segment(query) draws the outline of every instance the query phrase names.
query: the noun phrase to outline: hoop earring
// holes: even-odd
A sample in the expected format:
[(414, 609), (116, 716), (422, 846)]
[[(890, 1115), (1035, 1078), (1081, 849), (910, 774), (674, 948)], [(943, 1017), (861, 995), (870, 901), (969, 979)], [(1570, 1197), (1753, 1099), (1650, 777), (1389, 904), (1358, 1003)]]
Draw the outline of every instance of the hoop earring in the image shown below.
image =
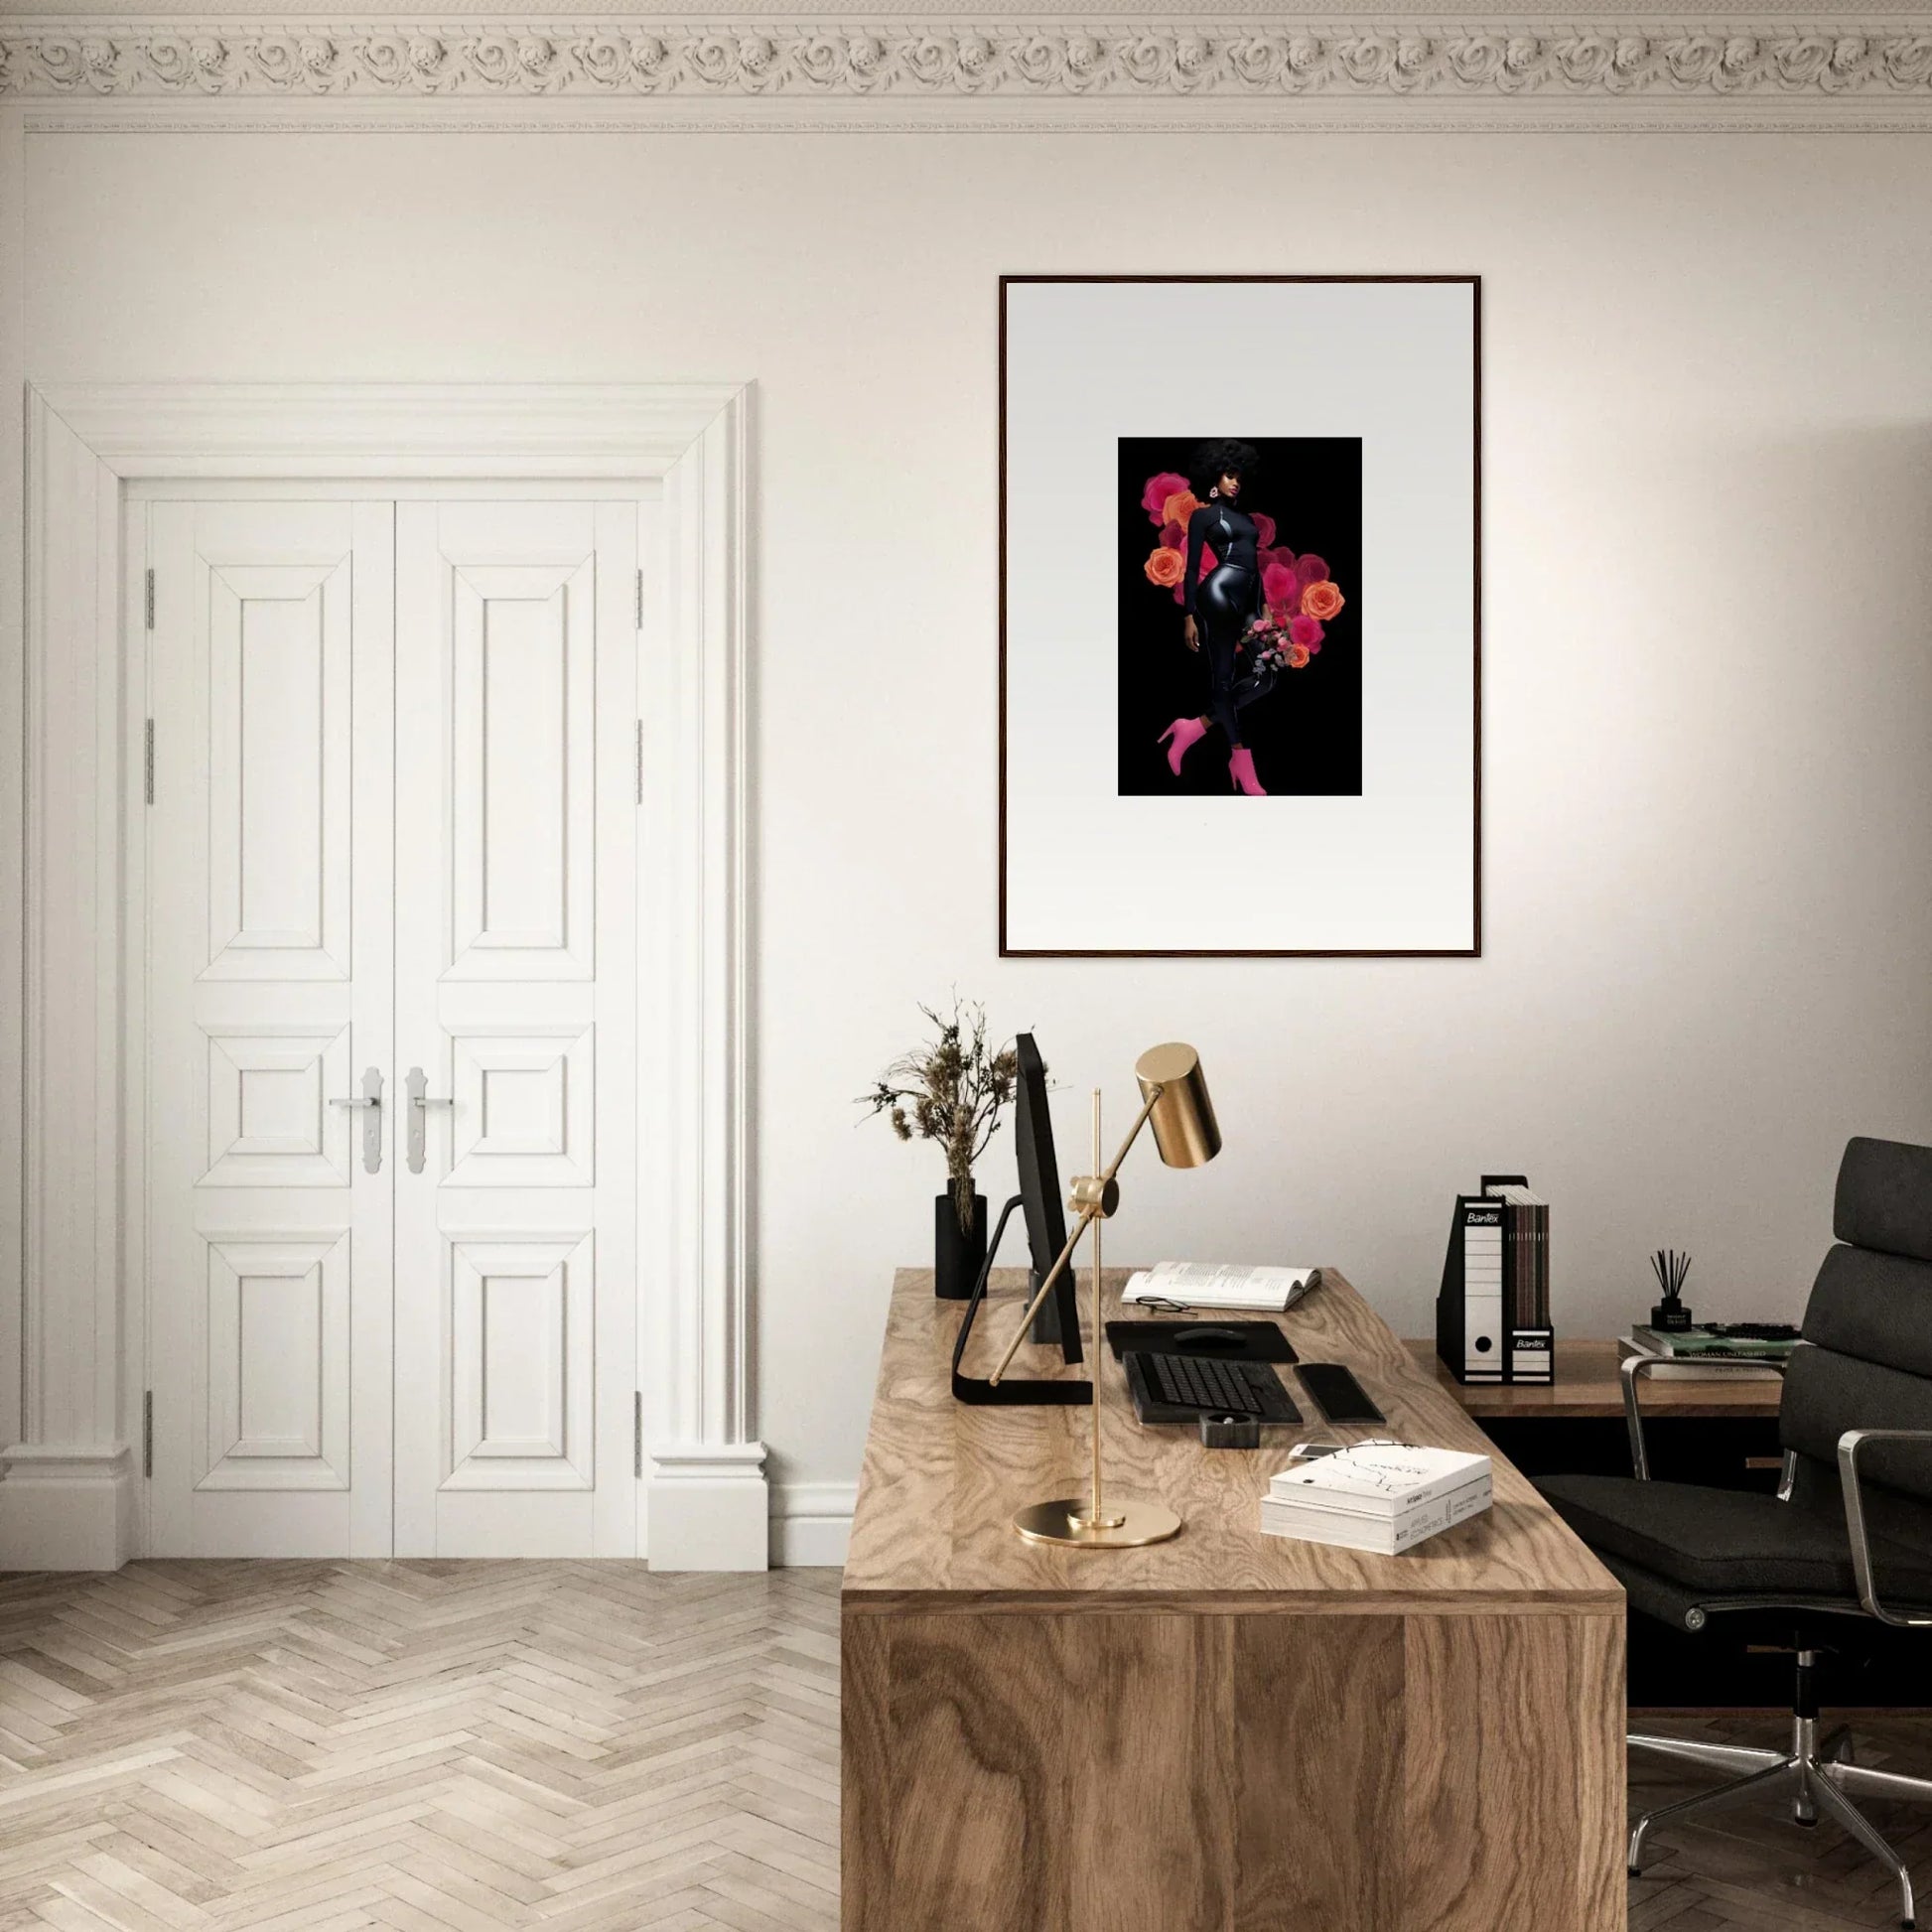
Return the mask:
[(1219, 490), (1218, 485), (1210, 487), (1210, 500), (1218, 498)]

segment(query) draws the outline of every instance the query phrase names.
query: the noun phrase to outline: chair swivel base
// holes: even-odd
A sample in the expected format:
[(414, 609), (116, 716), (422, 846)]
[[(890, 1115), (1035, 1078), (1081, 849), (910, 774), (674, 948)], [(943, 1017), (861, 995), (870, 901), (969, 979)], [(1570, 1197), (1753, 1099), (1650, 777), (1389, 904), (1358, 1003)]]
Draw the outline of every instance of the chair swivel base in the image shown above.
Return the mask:
[(1631, 1733), (1627, 1744), (1739, 1775), (1719, 1787), (1653, 1810), (1639, 1818), (1630, 1834), (1627, 1863), (1631, 1875), (1637, 1875), (1644, 1843), (1651, 1829), (1762, 1797), (1789, 1795), (1795, 1824), (1814, 1826), (1821, 1815), (1835, 1822), (1892, 1873), (1900, 1892), (1900, 1926), (1914, 1927), (1913, 1888), (1907, 1866), (1854, 1803), (1850, 1794), (1932, 1802), (1932, 1781), (1858, 1766), (1849, 1732), (1843, 1725), (1820, 1741), (1815, 1717), (1793, 1717), (1792, 1749), (1787, 1752)]

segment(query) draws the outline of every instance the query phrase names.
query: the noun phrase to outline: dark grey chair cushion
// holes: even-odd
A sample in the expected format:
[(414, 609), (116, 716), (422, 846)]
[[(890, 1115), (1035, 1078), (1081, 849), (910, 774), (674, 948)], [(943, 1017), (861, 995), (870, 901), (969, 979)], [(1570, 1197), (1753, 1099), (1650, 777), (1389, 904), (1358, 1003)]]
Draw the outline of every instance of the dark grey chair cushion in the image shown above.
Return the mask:
[(1838, 1176), (1834, 1212), (1834, 1232), (1840, 1241), (1865, 1248), (1932, 1262), (1932, 1148), (1860, 1137), (1849, 1142)]
[(1830, 1249), (1819, 1271), (1803, 1318), (1803, 1336), (1819, 1348), (1889, 1367), (1911, 1375), (1932, 1378), (1932, 1263), (1842, 1244)]
[(1748, 1596), (1723, 1596), (1689, 1588), (1616, 1555), (1599, 1550), (1595, 1556), (1625, 1589), (1629, 1612), (1657, 1619), (1670, 1627), (1695, 1632), (1712, 1626), (1734, 1638), (1788, 1647), (1796, 1634), (1810, 1635), (1818, 1646), (1842, 1649), (1854, 1646), (1861, 1632), (1874, 1628), (1851, 1600), (1835, 1594), (1812, 1596), (1792, 1592), (1766, 1600)]
[[(1836, 1483), (1838, 1446), (1843, 1435), (1850, 1430), (1887, 1428), (1932, 1431), (1932, 1378), (1825, 1347), (1802, 1347), (1795, 1352), (1781, 1395), (1779, 1422), (1781, 1445), (1823, 1466), (1829, 1486)], [(1932, 1446), (1885, 1444), (1872, 1446), (1861, 1456), (1861, 1472), (1866, 1481), (1932, 1500)]]
[[(1790, 1595), (1858, 1599), (1843, 1516), (1828, 1507), (1807, 1508), (1755, 1493), (1598, 1475), (1544, 1477), (1538, 1486), (1585, 1543), (1701, 1595)], [(1873, 1537), (1873, 1558), (1881, 1588), (1913, 1601), (1932, 1601), (1932, 1537), (1920, 1548), (1915, 1534), (1910, 1544)]]

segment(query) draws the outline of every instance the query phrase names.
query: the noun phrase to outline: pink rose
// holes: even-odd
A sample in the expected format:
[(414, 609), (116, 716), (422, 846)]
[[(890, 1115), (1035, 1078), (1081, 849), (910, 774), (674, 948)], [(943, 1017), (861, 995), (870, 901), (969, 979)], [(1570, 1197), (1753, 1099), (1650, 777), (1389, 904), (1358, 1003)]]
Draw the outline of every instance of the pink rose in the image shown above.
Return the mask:
[(1270, 606), (1281, 607), (1293, 604), (1296, 600), (1298, 587), (1295, 573), (1276, 564), (1263, 567), (1262, 586), (1265, 600)]
[(1277, 547), (1258, 545), (1258, 560), (1264, 572), (1272, 565), (1277, 565), (1293, 573), (1296, 567), (1297, 560), (1294, 552), (1285, 546)]
[(1161, 473), (1148, 481), (1144, 487), (1142, 505), (1157, 526), (1164, 521), (1162, 512), (1169, 497), (1186, 491), (1189, 485), (1185, 477), (1173, 473)]
[(1328, 565), (1319, 557), (1311, 553), (1301, 557), (1296, 567), (1298, 583), (1305, 589), (1311, 584), (1326, 581), (1329, 575)]
[(1318, 648), (1324, 635), (1324, 628), (1320, 621), (1311, 616), (1305, 614), (1295, 616), (1290, 622), (1289, 630), (1292, 641), (1312, 651)]
[(1172, 549), (1184, 549), (1186, 539), (1184, 526), (1176, 522), (1172, 522), (1165, 525), (1161, 532), (1160, 542), (1165, 547)]
[(1256, 526), (1259, 548), (1266, 549), (1274, 546), (1277, 528), (1273, 518), (1264, 513), (1255, 513), (1252, 518)]

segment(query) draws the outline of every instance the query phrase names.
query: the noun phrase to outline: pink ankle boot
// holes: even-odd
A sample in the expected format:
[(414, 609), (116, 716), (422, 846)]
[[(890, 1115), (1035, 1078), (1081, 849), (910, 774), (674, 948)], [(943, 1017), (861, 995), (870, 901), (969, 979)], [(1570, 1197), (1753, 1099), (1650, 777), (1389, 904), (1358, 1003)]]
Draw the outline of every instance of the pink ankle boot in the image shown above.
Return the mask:
[(1232, 754), (1229, 769), (1234, 786), (1246, 795), (1255, 796), (1264, 796), (1268, 795), (1259, 781), (1255, 771), (1251, 752), (1245, 748), (1236, 748)]
[(1158, 744), (1170, 744), (1169, 762), (1173, 775), (1179, 776), (1185, 752), (1206, 735), (1206, 729), (1197, 718), (1187, 717), (1175, 720), (1160, 738)]

